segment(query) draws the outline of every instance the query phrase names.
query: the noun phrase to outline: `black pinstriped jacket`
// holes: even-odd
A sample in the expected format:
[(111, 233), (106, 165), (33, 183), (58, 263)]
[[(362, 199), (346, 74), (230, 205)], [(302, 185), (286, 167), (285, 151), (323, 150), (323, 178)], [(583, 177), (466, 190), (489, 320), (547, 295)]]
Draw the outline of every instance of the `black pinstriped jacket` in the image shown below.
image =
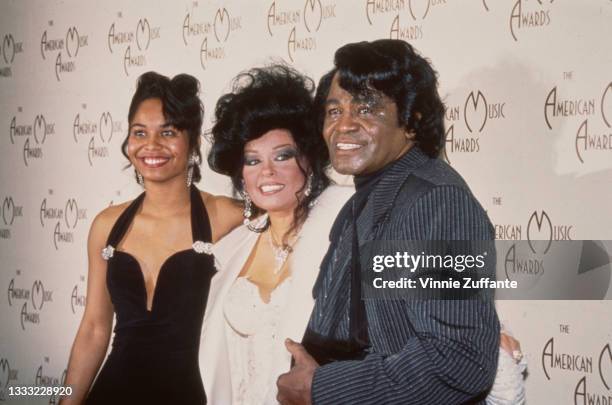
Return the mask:
[[(365, 300), (370, 348), (368, 355), (362, 360), (334, 362), (317, 368), (312, 385), (313, 404), (445, 404), (480, 403), (495, 378), (499, 339), (499, 324), (492, 301), (475, 300)], [(370, 240), (493, 240), (494, 232), (488, 217), (459, 174), (443, 161), (429, 158), (418, 147), (414, 147), (390, 167), (372, 191), (357, 221), (357, 229), (360, 245)], [(317, 334), (336, 340), (349, 339), (350, 262), (352, 234), (350, 224), (345, 224), (340, 240), (330, 247), (313, 290), (315, 303), (308, 327)]]

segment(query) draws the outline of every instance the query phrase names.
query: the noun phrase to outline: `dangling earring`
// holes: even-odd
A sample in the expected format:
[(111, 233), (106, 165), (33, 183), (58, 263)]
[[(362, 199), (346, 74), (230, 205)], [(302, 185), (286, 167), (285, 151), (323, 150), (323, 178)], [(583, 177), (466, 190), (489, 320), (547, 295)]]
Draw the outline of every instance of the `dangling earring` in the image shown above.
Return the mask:
[(243, 191), (242, 193), (244, 201), (243, 218), (244, 216), (243, 224), (248, 226), (250, 222), (250, 218), (252, 215), (252, 202), (248, 193), (244, 187), (244, 180), (243, 183)]
[(135, 171), (137, 179), (137, 183), (142, 187), (144, 188), (144, 179), (142, 175), (136, 170)]
[(311, 195), (313, 186), (313, 177), (314, 179), (313, 173), (310, 173), (307, 179), (306, 186), (304, 193), (305, 196), (307, 197)]
[(187, 182), (186, 180), (187, 186), (189, 188), (192, 184), (194, 168), (194, 166), (198, 164), (198, 158), (196, 154), (192, 153), (189, 158), (188, 163)]
[(252, 211), (253, 207), (252, 201), (246, 189), (244, 183), (243, 179), (242, 188), (243, 188), (242, 195), (244, 200), (243, 219), (244, 217), (243, 223), (251, 232), (261, 233), (266, 230), (268, 225), (268, 221), (266, 221), (263, 226), (259, 228), (255, 226), (251, 223), (251, 217), (253, 213)]

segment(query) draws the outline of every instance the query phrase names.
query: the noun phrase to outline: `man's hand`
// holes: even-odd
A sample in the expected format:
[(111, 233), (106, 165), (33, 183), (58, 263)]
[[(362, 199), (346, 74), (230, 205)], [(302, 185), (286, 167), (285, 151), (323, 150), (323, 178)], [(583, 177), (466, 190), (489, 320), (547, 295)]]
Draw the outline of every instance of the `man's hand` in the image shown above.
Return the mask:
[(311, 405), (311, 388), (315, 370), (319, 365), (308, 353), (301, 344), (295, 342), (288, 338), (285, 342), (287, 350), (292, 354), (295, 364), (288, 373), (280, 375), (277, 381), (278, 392), (277, 399), (282, 405)]

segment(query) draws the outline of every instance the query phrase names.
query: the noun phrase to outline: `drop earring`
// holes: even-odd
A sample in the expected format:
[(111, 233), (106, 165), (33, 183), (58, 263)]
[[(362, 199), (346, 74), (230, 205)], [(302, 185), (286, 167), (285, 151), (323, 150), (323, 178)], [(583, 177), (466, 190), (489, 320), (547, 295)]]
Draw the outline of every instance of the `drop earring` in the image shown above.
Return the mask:
[(305, 196), (308, 197), (311, 195), (313, 186), (313, 179), (314, 177), (312, 173), (310, 173), (307, 179), (306, 186), (304, 193)]
[(245, 225), (249, 226), (250, 222), (250, 219), (252, 215), (252, 202), (249, 195), (246, 191), (243, 191), (244, 204), (243, 215), (244, 219), (243, 221), (244, 225)]
[(137, 181), (138, 184), (144, 188), (144, 179), (142, 175), (137, 171), (135, 170)]
[(192, 184), (193, 176), (194, 166), (198, 164), (198, 159), (196, 154), (192, 153), (189, 158), (188, 163), (187, 182), (186, 180), (187, 186), (189, 188)]
[(252, 224), (251, 217), (253, 214), (253, 204), (251, 199), (247, 191), (243, 181), (242, 185), (243, 191), (241, 192), (244, 200), (243, 219), (244, 217), (243, 223), (250, 231), (258, 233), (262, 233), (267, 229), (268, 225), (268, 220), (266, 219), (265, 223), (260, 228)]

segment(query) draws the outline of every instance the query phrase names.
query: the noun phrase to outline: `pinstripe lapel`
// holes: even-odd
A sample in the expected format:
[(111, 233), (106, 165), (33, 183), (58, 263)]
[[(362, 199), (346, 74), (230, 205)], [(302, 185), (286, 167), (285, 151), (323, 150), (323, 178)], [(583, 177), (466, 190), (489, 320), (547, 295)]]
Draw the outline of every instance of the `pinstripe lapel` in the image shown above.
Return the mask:
[[(393, 165), (374, 188), (362, 216), (371, 218), (372, 228), (386, 220), (392, 208), (402, 186), (408, 177), (419, 167), (428, 161), (430, 158), (422, 152), (419, 148), (415, 146), (410, 149), (407, 153), (392, 165)], [(368, 235), (373, 229), (370, 232), (362, 233), (363, 229), (359, 229), (360, 235)]]
[[(340, 323), (346, 320), (346, 310), (348, 303), (348, 289), (350, 266), (352, 229), (344, 224), (340, 239), (335, 246), (331, 246), (321, 268), (313, 289), (313, 296), (317, 302), (319, 312), (326, 315), (314, 314), (310, 320), (314, 320), (314, 329), (330, 336), (339, 336), (338, 332)], [(357, 221), (357, 230), (360, 246), (375, 238), (377, 226), (390, 211), (403, 184), (412, 173), (429, 159), (420, 149), (413, 147), (389, 169), (374, 188), (366, 204)], [(318, 296), (323, 289), (327, 293), (327, 297)]]

